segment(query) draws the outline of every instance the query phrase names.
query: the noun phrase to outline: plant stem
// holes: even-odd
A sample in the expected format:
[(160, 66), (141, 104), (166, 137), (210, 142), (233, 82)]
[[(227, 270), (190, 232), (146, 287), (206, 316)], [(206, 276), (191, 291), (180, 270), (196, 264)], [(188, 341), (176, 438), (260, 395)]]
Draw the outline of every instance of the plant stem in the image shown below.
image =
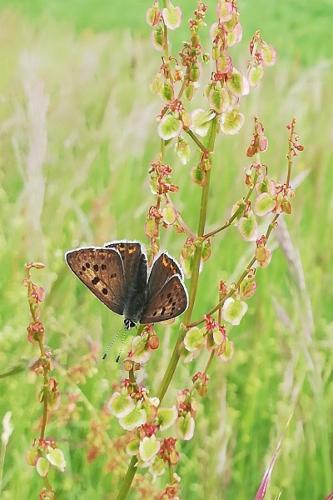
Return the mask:
[(197, 145), (201, 150), (203, 153), (207, 153), (208, 151), (208, 150), (196, 135), (190, 128), (186, 128), (185, 131), (192, 139)]
[(137, 460), (136, 456), (133, 456), (130, 463), (125, 477), (117, 497), (117, 500), (121, 500), (125, 499), (128, 493), (132, 483), (134, 476), (136, 472), (136, 468)]
[[(165, 373), (158, 391), (157, 396), (161, 403), (168, 388), (178, 363), (180, 355), (179, 350), (187, 329), (181, 329), (173, 352), (169, 364)], [(191, 320), (191, 318), (195, 301), (198, 283), (202, 247), (199, 244), (196, 248), (193, 261), (193, 267), (190, 286), (189, 297), (189, 304), (184, 316), (184, 322), (186, 326)], [(210, 183), (211, 169), (207, 170), (205, 186), (203, 186), (201, 200), (200, 212), (197, 235), (199, 238), (203, 236), (205, 227), (209, 192)], [(217, 120), (215, 117), (211, 123), (207, 145), (207, 150), (212, 153), (214, 147), (217, 130)]]
[[(179, 348), (184, 338), (186, 330), (181, 329), (167, 368), (157, 393), (157, 396), (161, 403), (169, 386), (178, 363), (180, 356)], [(202, 246), (198, 244), (194, 255), (193, 268), (190, 285), (189, 298), (189, 304), (184, 316), (184, 323), (187, 324), (190, 322), (195, 301), (198, 283)], [(206, 219), (208, 200), (210, 183), (211, 169), (206, 172), (206, 181), (202, 189), (201, 202), (197, 237), (201, 238), (204, 234)], [(136, 472), (137, 459), (134, 455), (131, 460), (125, 477), (123, 481), (118, 495), (117, 500), (124, 500), (129, 492), (132, 482)], [(207, 142), (207, 147), (204, 152), (212, 152), (214, 148), (217, 131), (217, 118), (215, 117), (211, 122)]]

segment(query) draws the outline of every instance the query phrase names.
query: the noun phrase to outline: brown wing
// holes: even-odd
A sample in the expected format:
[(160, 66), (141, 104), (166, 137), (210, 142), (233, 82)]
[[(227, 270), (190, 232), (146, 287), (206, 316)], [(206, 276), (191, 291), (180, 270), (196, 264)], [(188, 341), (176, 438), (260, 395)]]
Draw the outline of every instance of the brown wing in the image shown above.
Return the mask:
[(66, 260), (70, 268), (83, 283), (92, 291), (95, 296), (114, 312), (118, 314), (123, 314), (124, 304), (124, 273), (122, 261), (120, 255), (115, 249), (107, 248), (80, 248), (66, 253)]
[(138, 242), (112, 242), (105, 245), (106, 248), (112, 248), (118, 251), (121, 257), (123, 263), (125, 282), (125, 289), (128, 289), (129, 285), (134, 282), (133, 281), (137, 275), (139, 267), (141, 271), (140, 276), (142, 282), (146, 283), (147, 279), (147, 266), (140, 266), (140, 263), (142, 260), (146, 260), (142, 250), (141, 244)]
[(140, 322), (142, 324), (156, 323), (162, 321), (164, 321), (176, 317), (186, 310), (188, 303), (188, 301), (186, 289), (179, 275), (172, 276), (156, 294), (149, 299), (146, 307), (143, 312)]
[(174, 259), (167, 254), (163, 252), (154, 262), (149, 276), (148, 283), (148, 297), (151, 298), (158, 292), (159, 292), (169, 278), (177, 274), (182, 278), (183, 274), (179, 266)]

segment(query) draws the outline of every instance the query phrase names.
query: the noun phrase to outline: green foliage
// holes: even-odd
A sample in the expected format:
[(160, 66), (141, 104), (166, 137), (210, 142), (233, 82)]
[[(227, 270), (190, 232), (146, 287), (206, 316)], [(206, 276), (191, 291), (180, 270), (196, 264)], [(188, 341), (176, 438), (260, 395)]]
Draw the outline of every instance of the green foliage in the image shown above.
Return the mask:
[[(88, 294), (65, 268), (63, 253), (76, 245), (122, 238), (144, 240), (144, 218), (148, 203), (147, 169), (159, 139), (153, 129), (157, 104), (148, 89), (158, 58), (149, 47), (144, 17), (148, 2), (131, 1), (131, 9), (124, 9), (121, 0), (88, 2), (48, 1), (45, 14), (45, 1), (1, 1), (0, 21), (2, 28), (0, 88), (0, 141), (1, 145), (0, 280), (1, 285), (0, 326), (0, 377), (1, 391), (0, 418), (10, 409), (14, 428), (7, 447), (1, 493), (4, 500), (37, 498), (41, 480), (24, 461), (24, 452), (30, 448), (41, 412), (34, 373), (27, 368), (37, 351), (26, 340), (26, 327), (30, 319), (22, 282), (24, 261), (41, 259), (48, 267), (37, 274), (48, 295), (42, 312), (48, 342), (56, 356), (55, 367), (62, 397), (59, 413), (51, 418), (47, 433), (59, 440), (68, 466), (63, 474), (54, 471), (52, 481), (60, 499), (103, 498), (113, 491), (119, 478), (107, 471), (108, 457), (100, 456), (89, 463), (86, 457), (91, 420), (97, 421), (119, 373), (112, 357), (81, 383), (66, 374), (66, 369), (81, 362), (92, 339), (106, 346), (122, 322)], [(184, 498), (252, 499), (292, 410), (295, 410), (273, 473), (268, 499), (280, 493), (290, 500), (323, 498), (332, 489), (332, 432), (330, 423), (333, 400), (332, 383), (332, 303), (333, 299), (331, 235), (333, 187), (331, 141), (332, 112), (328, 103), (332, 98), (333, 66), (321, 60), (329, 55), (331, 4), (272, 2), (240, 2), (245, 31), (242, 45), (258, 26), (277, 49), (280, 64), (270, 69), (262, 84), (260, 102), (256, 91), (244, 100), (244, 115), (260, 113), (270, 145), (265, 160), (278, 172), (284, 171), (286, 135), (282, 131), (292, 115), (298, 116), (298, 130), (307, 149), (293, 173), (300, 182), (288, 227), (295, 247), (288, 245), (288, 232), (282, 232), (269, 269), (258, 273), (258, 289), (240, 326), (229, 334), (236, 350), (230, 364), (213, 364), (209, 389), (197, 414), (195, 438), (183, 445), (180, 466)], [(237, 138), (225, 137), (217, 157), (207, 222), (212, 226), (226, 219), (232, 205), (243, 193), (239, 174), (247, 163), (245, 154), (251, 135), (252, 122), (248, 119)], [(212, 259), (205, 264), (194, 316), (199, 317), (216, 302), (215, 291), (210, 285), (217, 278), (236, 277), (250, 256), (243, 252), (250, 246), (231, 230), (227, 240), (217, 235), (211, 249), (221, 256), (219, 270)], [(29, 181), (27, 165), (31, 125), (24, 86), (37, 75), (44, 83), (44, 92), (50, 99), (47, 114), (47, 150), (37, 190)], [(149, 364), (149, 379), (155, 372), (155, 392), (175, 341), (166, 328), (160, 329), (161, 347)], [(186, 222), (195, 227), (193, 206), (198, 204), (199, 188), (190, 182), (175, 198)], [(190, 175), (193, 159), (185, 166), (168, 150), (175, 167), (175, 178)], [(182, 242), (164, 233), (162, 246), (176, 256)], [(65, 416), (68, 392), (78, 395), (74, 417), (67, 422)], [(188, 384), (187, 370), (179, 366), (176, 376), (178, 388)], [(110, 417), (109, 438), (121, 433), (116, 419)], [(190, 3), (183, 0), (185, 16)], [(200, 367), (193, 361), (193, 373)]]

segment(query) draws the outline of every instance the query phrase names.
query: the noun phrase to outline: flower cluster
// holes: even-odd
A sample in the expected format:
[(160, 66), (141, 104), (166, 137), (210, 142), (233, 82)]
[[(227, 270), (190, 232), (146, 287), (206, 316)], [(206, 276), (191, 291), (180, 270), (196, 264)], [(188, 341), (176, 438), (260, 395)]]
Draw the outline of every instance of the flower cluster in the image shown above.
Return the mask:
[(276, 60), (276, 53), (275, 49), (261, 38), (260, 31), (256, 31), (250, 43), (250, 49), (251, 59), (248, 65), (248, 78), (250, 85), (254, 87), (258, 85), (262, 79), (264, 74), (264, 67), (274, 65)]
[(133, 337), (131, 341), (131, 346), (127, 356), (124, 360), (123, 365), (125, 370), (129, 372), (132, 370), (136, 371), (140, 370), (143, 365), (148, 361), (150, 357), (152, 352), (159, 348), (159, 339), (152, 325), (148, 325), (143, 328), (140, 334)]
[[(140, 327), (123, 364), (128, 375), (115, 390), (107, 404), (107, 411), (118, 419), (119, 425), (129, 433), (125, 451), (131, 458), (128, 472), (121, 490), (124, 499), (130, 486), (129, 477), (134, 477), (137, 468), (147, 469), (155, 479), (169, 469), (169, 482), (156, 498), (163, 499), (177, 499), (180, 494), (180, 479), (173, 469), (181, 458), (177, 446), (193, 437), (199, 400), (207, 393), (209, 381), (208, 370), (213, 359), (230, 360), (233, 354), (233, 343), (229, 338), (232, 327), (240, 324), (248, 309), (248, 300), (256, 293), (256, 273), (258, 268), (267, 266), (272, 255), (267, 243), (280, 215), (290, 213), (293, 194), (290, 179), (292, 159), (302, 148), (294, 131), (295, 122), (289, 128), (288, 172), (286, 181), (282, 183), (269, 177), (267, 166), (261, 162), (260, 155), (268, 149), (268, 143), (263, 124), (255, 117), (253, 135), (246, 154), (252, 163), (246, 167), (244, 179), (246, 194), (234, 204), (227, 222), (206, 233), (206, 218), (215, 143), (218, 134), (236, 135), (245, 121), (240, 102), (262, 78), (265, 67), (274, 64), (276, 56), (273, 48), (262, 39), (259, 32), (255, 33), (250, 43), (250, 59), (246, 76), (235, 65), (229, 49), (242, 40), (242, 28), (236, 0), (217, 0), (216, 21), (210, 28), (210, 50), (204, 50), (202, 31), (205, 27), (207, 5), (199, 0), (194, 14), (189, 21), (189, 37), (183, 44), (178, 54), (172, 54), (168, 35), (182, 23), (182, 11), (169, 0), (164, 0), (163, 7), (155, 0), (147, 12), (147, 22), (152, 28), (152, 44), (162, 55), (158, 71), (151, 84), (151, 89), (162, 101), (157, 118), (157, 131), (160, 141), (160, 149), (149, 170), (151, 190), (155, 200), (148, 211), (144, 230), (150, 241), (149, 262), (159, 252), (161, 229), (172, 228), (184, 238), (180, 260), (185, 275), (188, 279), (189, 306), (184, 315), (174, 350), (156, 397), (152, 396), (137, 372), (150, 358), (153, 350), (160, 346), (154, 327)], [(235, 283), (221, 281), (218, 285), (218, 303), (202, 317), (193, 322), (192, 315), (197, 293), (200, 269), (212, 255), (212, 238), (230, 226), (236, 227), (241, 237), (253, 246), (253, 256)], [(188, 176), (201, 190), (198, 230), (194, 231), (185, 222), (174, 201), (173, 193), (180, 189), (172, 181), (173, 168), (172, 157), (183, 166), (191, 165)], [(179, 360), (189, 363), (205, 352), (208, 359), (205, 367), (195, 372), (192, 378), (192, 387), (178, 391), (175, 405), (162, 407), (162, 401), (171, 381)], [(198, 108), (193, 105), (199, 88), (206, 99)], [(264, 232), (265, 216), (270, 220)], [(172, 435), (163, 436), (167, 429)], [(198, 153), (198, 158), (194, 161), (194, 152)], [(144, 492), (149, 490), (142, 484)]]
[[(198, 356), (204, 347), (224, 361), (228, 361), (231, 357), (233, 352), (233, 343), (228, 339), (225, 326), (219, 323), (209, 315), (206, 315), (204, 327), (194, 326), (188, 329), (184, 338), (185, 357), (184, 362), (190, 362)], [(221, 317), (226, 321), (234, 325), (239, 324), (247, 309), (247, 304), (239, 299), (230, 297), (226, 299), (221, 310)], [(204, 382), (207, 384), (208, 380)]]
[(50, 351), (45, 348), (45, 328), (40, 318), (40, 303), (45, 299), (45, 294), (44, 289), (35, 284), (31, 278), (31, 269), (44, 269), (44, 265), (40, 263), (31, 263), (25, 265), (25, 272), (26, 274), (24, 282), (28, 292), (28, 300), (31, 316), (31, 321), (27, 329), (29, 342), (38, 344), (40, 351), (40, 356), (30, 367), (35, 374), (43, 377), (43, 384), (40, 392), (39, 399), (43, 406), (43, 413), (39, 438), (34, 440), (32, 447), (26, 454), (27, 463), (35, 467), (38, 474), (44, 478), (45, 485), (40, 494), (40, 499), (51, 500), (55, 499), (55, 493), (50, 484), (48, 478), (48, 474), (51, 468), (55, 468), (63, 472), (66, 464), (63, 452), (57, 445), (54, 439), (44, 437), (50, 409), (55, 406), (59, 398), (59, 394), (58, 383), (54, 377), (49, 377), (52, 370), (52, 357)]
[(126, 447), (126, 451), (129, 456), (137, 456), (139, 465), (148, 468), (154, 477), (163, 474), (166, 463), (174, 465), (178, 462), (179, 455), (175, 447), (177, 442), (172, 438), (159, 438), (159, 434), (167, 430), (176, 422), (178, 415), (176, 407), (160, 407), (160, 402), (158, 398), (149, 396), (148, 390), (144, 387), (129, 379), (125, 379), (118, 391), (114, 392), (107, 405), (107, 411), (118, 419), (119, 425), (124, 429), (131, 432), (130, 439)]

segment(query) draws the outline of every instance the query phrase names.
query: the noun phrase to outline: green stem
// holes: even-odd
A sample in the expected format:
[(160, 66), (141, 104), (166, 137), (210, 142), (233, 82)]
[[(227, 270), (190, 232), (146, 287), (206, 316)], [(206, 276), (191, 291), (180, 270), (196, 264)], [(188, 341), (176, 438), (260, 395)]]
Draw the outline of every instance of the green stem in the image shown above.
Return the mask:
[[(180, 356), (180, 347), (186, 333), (186, 329), (182, 329), (179, 333), (177, 341), (167, 368), (158, 391), (157, 396), (161, 402), (165, 395), (177, 366)], [(198, 245), (195, 250), (189, 295), (189, 304), (184, 316), (184, 325), (190, 323), (196, 296), (201, 258), (202, 246)], [(206, 181), (202, 191), (200, 213), (198, 227), (198, 239), (203, 236), (205, 227), (209, 192), (210, 183), (211, 169), (209, 169), (206, 174)], [(217, 120), (215, 117), (211, 123), (207, 145), (207, 151), (212, 152), (214, 147), (217, 130)]]
[(124, 500), (126, 497), (128, 493), (135, 475), (137, 466), (137, 460), (136, 456), (133, 456), (130, 463), (125, 477), (122, 484), (121, 488), (117, 497), (117, 500)]
[[(169, 386), (178, 363), (180, 356), (180, 347), (185, 335), (186, 331), (185, 329), (179, 332), (178, 338), (165, 373), (158, 391), (157, 396), (161, 403)], [(189, 304), (184, 316), (184, 323), (188, 324), (191, 320), (192, 313), (195, 301), (198, 283), (202, 246), (198, 244), (194, 255), (193, 268), (190, 286), (189, 297)], [(202, 238), (205, 228), (209, 190), (210, 184), (211, 168), (206, 172), (206, 182), (202, 189), (200, 212), (198, 226), (198, 238)], [(124, 500), (128, 493), (136, 472), (137, 460), (136, 456), (132, 458), (118, 495), (117, 500)], [(207, 143), (207, 151), (211, 153), (214, 148), (217, 131), (217, 118), (214, 118), (211, 123)]]

